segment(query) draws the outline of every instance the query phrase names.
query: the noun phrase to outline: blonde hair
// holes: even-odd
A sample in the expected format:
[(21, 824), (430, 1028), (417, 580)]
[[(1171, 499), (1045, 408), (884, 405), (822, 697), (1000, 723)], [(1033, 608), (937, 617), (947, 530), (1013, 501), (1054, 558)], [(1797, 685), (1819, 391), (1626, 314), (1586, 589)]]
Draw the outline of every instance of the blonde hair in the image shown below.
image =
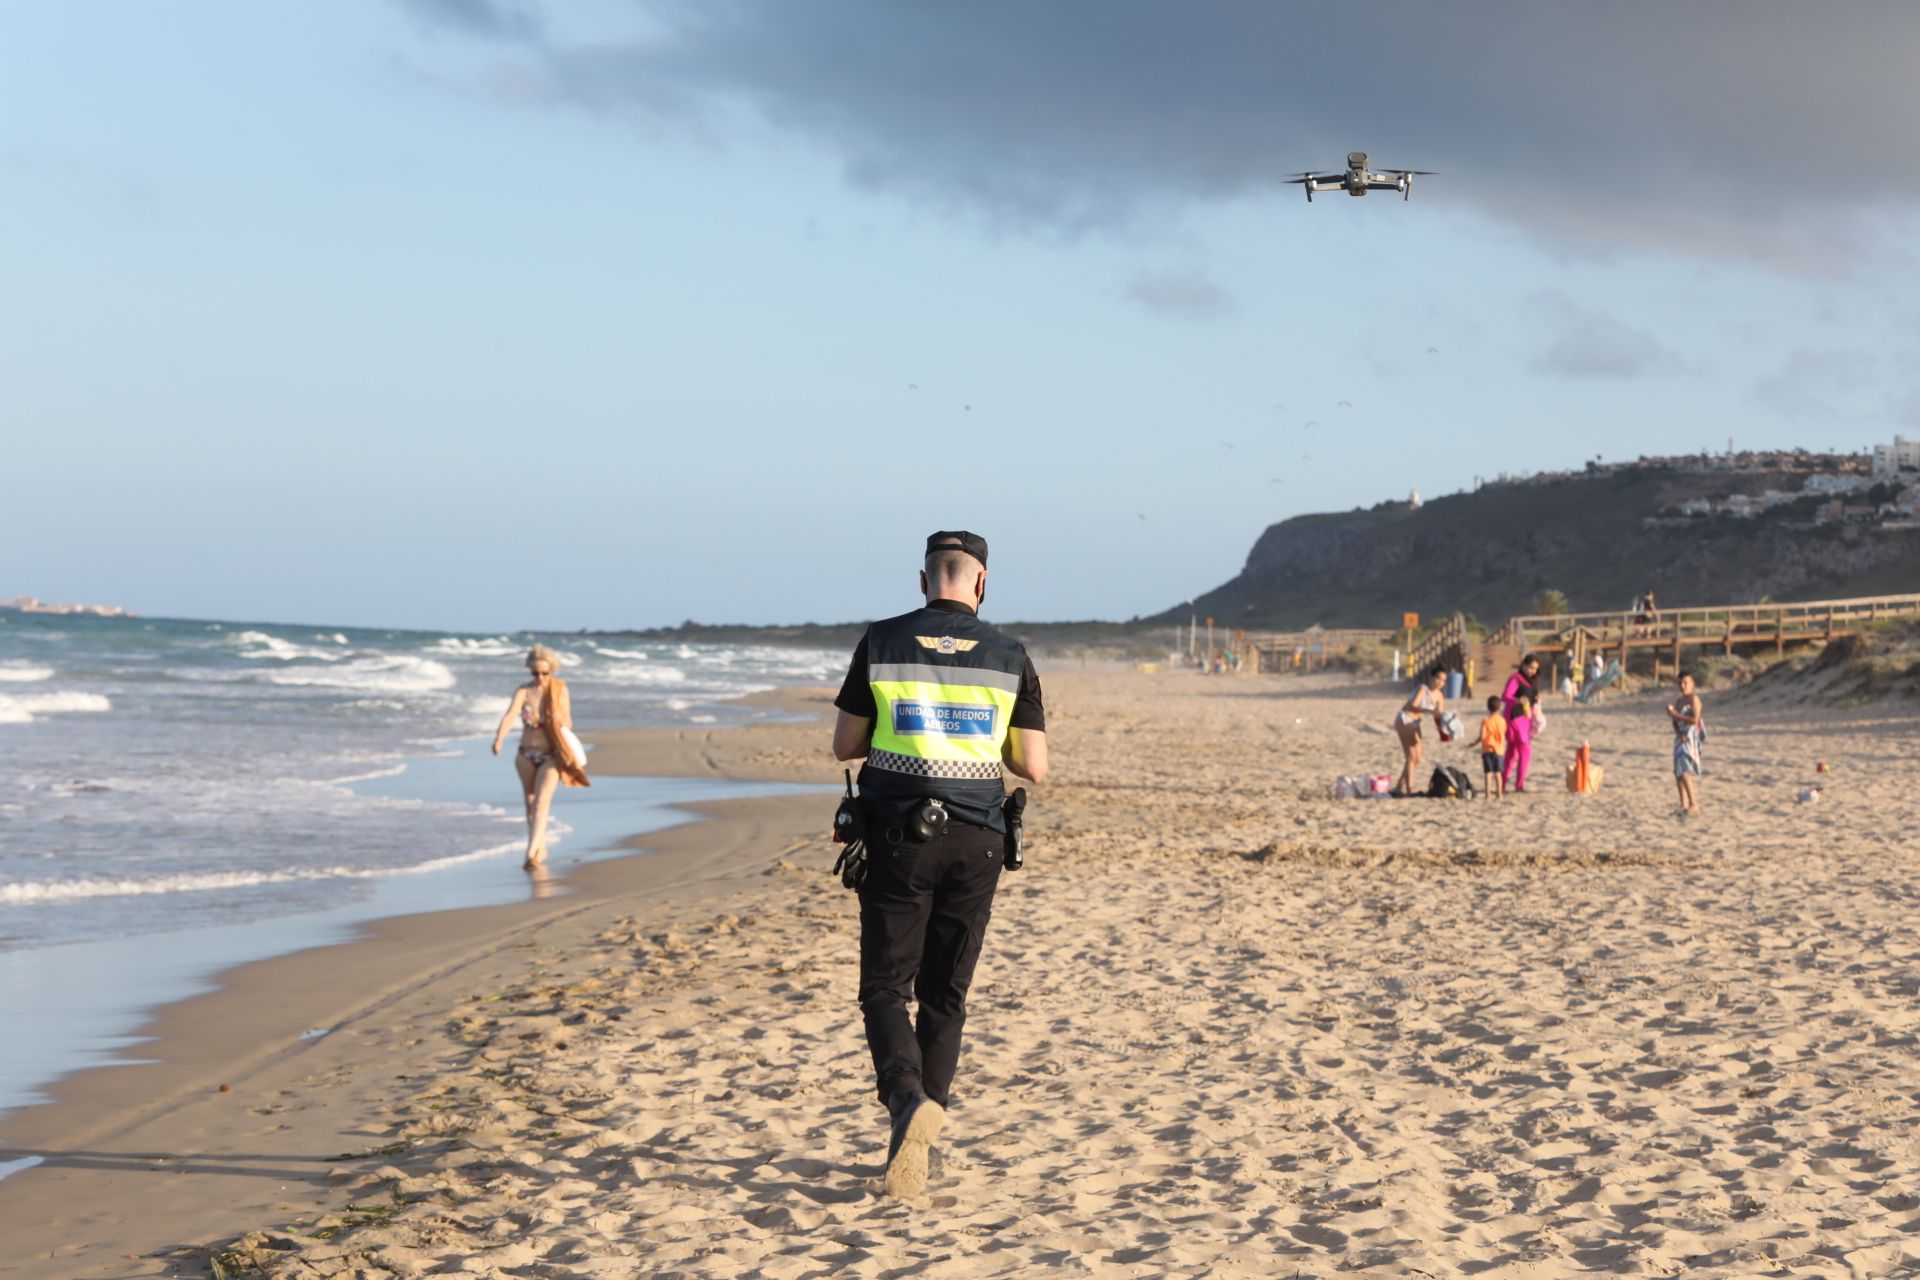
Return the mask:
[(530, 650), (527, 655), (526, 661), (529, 665), (536, 661), (543, 661), (549, 664), (550, 673), (557, 673), (562, 664), (557, 652), (545, 644), (535, 644)]

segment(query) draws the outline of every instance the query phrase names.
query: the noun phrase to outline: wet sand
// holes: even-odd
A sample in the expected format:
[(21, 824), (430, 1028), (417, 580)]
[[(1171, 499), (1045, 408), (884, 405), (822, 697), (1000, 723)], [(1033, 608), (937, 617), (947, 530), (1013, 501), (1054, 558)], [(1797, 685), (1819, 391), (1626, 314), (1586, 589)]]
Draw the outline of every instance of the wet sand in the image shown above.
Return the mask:
[[(169, 1131), (212, 1164), (283, 1141), (364, 1153), (224, 1212), (229, 1233), (256, 1226), (226, 1257), (292, 1276), (1102, 1275), (1900, 1275), (1920, 1264), (1920, 876), (1915, 869), (1920, 720), (1911, 709), (1818, 710), (1708, 696), (1706, 814), (1678, 822), (1658, 697), (1550, 713), (1533, 794), (1498, 802), (1332, 800), (1336, 773), (1394, 771), (1393, 691), (1332, 681), (1093, 672), (1048, 678), (1055, 775), (1034, 800), (1029, 868), (1005, 878), (980, 971), (941, 1179), (913, 1203), (876, 1194), (885, 1135), (853, 1003), (853, 901), (826, 873), (825, 800), (751, 802), (726, 820), (668, 833), (716, 877), (674, 895), (580, 901), (565, 919), (470, 924), (475, 951), (365, 1007), (334, 1036), (272, 1053), (226, 1095), (187, 1091), (117, 1141)], [(686, 769), (832, 782), (821, 725), (606, 739), (602, 768), (622, 750), (675, 752)], [(155, 1174), (73, 1168), (40, 1212), (96, 1213)], [(1558, 771), (1585, 738), (1609, 774), (1600, 796), (1567, 795)], [(168, 1274), (152, 1258), (111, 1271), (105, 1254), (55, 1274)], [(259, 1174), (176, 1173), (204, 1199)], [(7, 1197), (39, 1171), (0, 1184), (0, 1227), (28, 1221)], [(180, 1243), (217, 1240), (205, 1211), (172, 1233)], [(1478, 779), (1470, 742), (1442, 749)]]

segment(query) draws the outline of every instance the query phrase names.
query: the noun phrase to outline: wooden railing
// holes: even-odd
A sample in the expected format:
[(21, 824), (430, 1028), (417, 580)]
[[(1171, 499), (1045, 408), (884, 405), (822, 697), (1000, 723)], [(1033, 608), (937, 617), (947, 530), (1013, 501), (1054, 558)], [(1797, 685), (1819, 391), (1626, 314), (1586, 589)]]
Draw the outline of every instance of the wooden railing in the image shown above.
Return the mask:
[[(1457, 613), (1415, 641), (1405, 671), (1416, 674), (1438, 667), (1487, 673), (1515, 661), (1521, 654), (1566, 655), (1582, 663), (1594, 652), (1625, 665), (1634, 653), (1670, 654), (1677, 667), (1684, 649), (1718, 649), (1724, 653), (1767, 646), (1783, 652), (1787, 644), (1831, 640), (1883, 620), (1920, 616), (1920, 593), (1834, 600), (1662, 609), (1644, 614), (1627, 611), (1515, 616), (1485, 637), (1476, 637)], [(1255, 659), (1251, 669), (1273, 671), (1316, 667), (1358, 644), (1401, 644), (1404, 633), (1390, 630), (1345, 629), (1249, 634), (1237, 643)], [(1311, 655), (1311, 661), (1298, 662), (1295, 655)]]
[(1407, 668), (1409, 674), (1424, 672), (1440, 666), (1450, 669), (1464, 669), (1468, 649), (1472, 643), (1462, 615), (1457, 613), (1446, 622), (1435, 628), (1415, 643), (1410, 652)]
[(1570, 653), (1582, 659), (1592, 651), (1623, 658), (1634, 650), (1672, 649), (1676, 659), (1684, 648), (1718, 648), (1723, 652), (1769, 645), (1783, 651), (1787, 643), (1834, 639), (1885, 619), (1920, 616), (1920, 594), (1834, 600), (1661, 609), (1648, 613), (1622, 612), (1516, 616), (1488, 637), (1489, 644), (1510, 645), (1522, 651), (1553, 654)]

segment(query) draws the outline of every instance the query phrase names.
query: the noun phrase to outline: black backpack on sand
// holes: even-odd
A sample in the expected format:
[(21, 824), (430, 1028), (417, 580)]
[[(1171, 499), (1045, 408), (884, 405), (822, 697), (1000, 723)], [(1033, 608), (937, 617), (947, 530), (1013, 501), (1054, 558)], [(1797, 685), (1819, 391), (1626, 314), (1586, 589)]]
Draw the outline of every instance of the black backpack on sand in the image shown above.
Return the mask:
[(1473, 783), (1464, 771), (1450, 766), (1438, 765), (1433, 769), (1427, 793), (1429, 798), (1472, 798), (1475, 794)]

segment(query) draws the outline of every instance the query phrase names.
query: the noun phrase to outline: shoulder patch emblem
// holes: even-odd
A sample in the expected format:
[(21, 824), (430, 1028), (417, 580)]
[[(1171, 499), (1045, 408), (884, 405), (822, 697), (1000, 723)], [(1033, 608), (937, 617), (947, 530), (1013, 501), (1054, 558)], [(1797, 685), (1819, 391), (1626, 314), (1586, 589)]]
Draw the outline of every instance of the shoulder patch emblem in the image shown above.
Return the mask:
[(972, 639), (963, 639), (950, 636), (923, 636), (915, 636), (919, 644), (926, 649), (946, 654), (972, 651), (980, 641)]

